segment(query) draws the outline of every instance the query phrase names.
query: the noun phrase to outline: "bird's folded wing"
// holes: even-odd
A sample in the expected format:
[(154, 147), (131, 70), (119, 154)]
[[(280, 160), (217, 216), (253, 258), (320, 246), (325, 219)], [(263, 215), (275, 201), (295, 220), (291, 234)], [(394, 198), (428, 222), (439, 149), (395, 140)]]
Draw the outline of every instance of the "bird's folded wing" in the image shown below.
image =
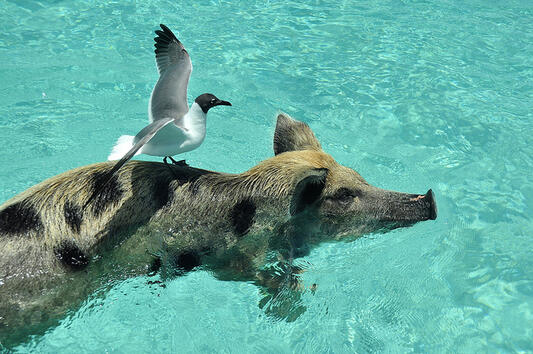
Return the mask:
[(94, 198), (98, 196), (117, 171), (129, 160), (134, 156), (136, 152), (142, 148), (156, 133), (168, 124), (172, 122), (173, 118), (166, 118), (157, 120), (142, 129), (136, 136), (136, 140), (139, 139), (129, 151), (98, 181), (98, 186), (91, 196), (85, 204), (83, 210), (87, 207)]
[(157, 37), (154, 38), (155, 46), (156, 62), (160, 77), (152, 93), (149, 110), (153, 121), (170, 116), (179, 120), (188, 112), (187, 93), (188, 82), (192, 71), (192, 64), (189, 55), (182, 44), (168, 27), (162, 24), (160, 25), (163, 30), (156, 30)]

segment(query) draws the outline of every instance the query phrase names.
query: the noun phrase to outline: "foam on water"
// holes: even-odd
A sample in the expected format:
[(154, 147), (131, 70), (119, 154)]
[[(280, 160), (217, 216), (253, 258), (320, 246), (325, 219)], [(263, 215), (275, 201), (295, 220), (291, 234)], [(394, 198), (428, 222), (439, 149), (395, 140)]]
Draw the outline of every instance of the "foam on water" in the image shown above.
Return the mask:
[(147, 101), (157, 77), (152, 50), (153, 31), (163, 22), (176, 31), (192, 57), (194, 68), (189, 89), (190, 99), (205, 91), (232, 102), (234, 107), (210, 112), (207, 139), (199, 149), (184, 156), (193, 166), (238, 173), (271, 156), (275, 112), (282, 110), (309, 123), (324, 146), (338, 161), (359, 171), (369, 182), (383, 188), (422, 194), (431, 187), (438, 198), (438, 220), (346, 243), (324, 244), (305, 257), (304, 284), (318, 284), (316, 292), (304, 292), (299, 303), (308, 309), (296, 322), (275, 321), (256, 306), (262, 297), (252, 284), (219, 281), (203, 270), (169, 281), (165, 288), (147, 284), (147, 278), (129, 279), (90, 299), (55, 328), (16, 349), (21, 352), (168, 352), (235, 352), (339, 352), (532, 351), (533, 295), (532, 259), (533, 171), (533, 7), (530, 1), (315, 1), (304, 4), (297, 1), (145, 1), (141, 2), (83, 1), (0, 1), (0, 201), (4, 201), (40, 181), (74, 167), (104, 160), (116, 139), (123, 134), (134, 134), (147, 123)]

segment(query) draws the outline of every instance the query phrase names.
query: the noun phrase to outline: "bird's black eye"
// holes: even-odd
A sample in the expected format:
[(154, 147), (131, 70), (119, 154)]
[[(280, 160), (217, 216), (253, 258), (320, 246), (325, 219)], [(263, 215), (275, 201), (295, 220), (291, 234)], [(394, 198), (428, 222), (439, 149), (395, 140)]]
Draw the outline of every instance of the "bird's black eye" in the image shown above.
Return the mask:
[(210, 103), (213, 104), (216, 102), (216, 99), (211, 99)]

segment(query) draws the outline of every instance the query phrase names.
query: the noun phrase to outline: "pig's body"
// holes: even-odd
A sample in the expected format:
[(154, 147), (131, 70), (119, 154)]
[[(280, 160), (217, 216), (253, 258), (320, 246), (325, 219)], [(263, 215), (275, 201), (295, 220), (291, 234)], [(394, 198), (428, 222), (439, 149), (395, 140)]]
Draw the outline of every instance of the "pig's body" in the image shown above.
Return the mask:
[[(285, 269), (287, 280), (300, 270), (290, 266), (292, 259), (306, 254), (310, 248), (323, 241), (410, 225), (416, 222), (436, 218), (436, 208), (431, 190), (424, 195), (389, 192), (371, 186), (356, 172), (339, 164), (329, 155), (323, 152), (318, 141), (307, 125), (280, 113), (278, 119), (274, 141), (275, 156), (240, 174), (226, 174), (196, 169), (186, 166), (167, 166), (162, 163), (134, 161), (128, 163), (84, 211), (83, 206), (94, 190), (98, 188), (100, 179), (113, 164), (104, 163), (87, 166), (66, 172), (36, 185), (0, 206), (0, 340), (9, 345), (20, 340), (25, 334), (34, 333), (54, 323), (88, 296), (113, 280), (159, 271), (163, 277), (182, 273), (201, 265), (211, 270), (220, 279), (251, 280), (271, 294), (281, 285), (279, 269)], [(274, 260), (281, 265), (273, 275), (264, 266)], [(290, 319), (290, 314), (273, 313)]]

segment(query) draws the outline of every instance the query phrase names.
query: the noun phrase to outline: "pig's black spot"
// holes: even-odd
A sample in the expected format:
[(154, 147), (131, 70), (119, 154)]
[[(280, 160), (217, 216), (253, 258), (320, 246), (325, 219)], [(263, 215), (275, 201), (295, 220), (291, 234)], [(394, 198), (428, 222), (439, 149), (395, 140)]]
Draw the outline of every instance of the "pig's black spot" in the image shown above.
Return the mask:
[(36, 210), (32, 207), (23, 202), (19, 202), (9, 206), (0, 212), (0, 232), (7, 234), (21, 234), (30, 231), (42, 228), (42, 222)]
[(161, 208), (168, 204), (169, 201), (171, 201), (173, 195), (173, 191), (171, 190), (170, 185), (171, 179), (161, 177), (155, 180), (153, 187), (154, 187), (153, 194), (157, 209)]
[(98, 217), (110, 206), (120, 201), (123, 196), (124, 192), (116, 175), (114, 175), (109, 178), (106, 172), (97, 171), (93, 174), (92, 179), (93, 182), (92, 187), (92, 192), (96, 194), (96, 195), (92, 203), (93, 205), (92, 209), (94, 216)]
[(183, 172), (179, 172), (174, 174), (176, 180), (178, 181), (179, 185), (182, 185), (187, 183), (192, 182), (198, 178), (198, 176), (188, 173)]
[(180, 253), (176, 258), (176, 266), (181, 269), (185, 271), (189, 271), (200, 265), (201, 265), (201, 259), (199, 254), (195, 252), (191, 251), (187, 251)]
[(73, 270), (80, 270), (86, 267), (89, 263), (89, 259), (80, 249), (73, 241), (66, 240), (61, 242), (58, 246), (54, 248), (54, 253), (57, 259), (64, 265), (69, 268)]
[(239, 235), (243, 235), (247, 233), (252, 225), (254, 217), (256, 213), (256, 207), (254, 203), (249, 199), (244, 199), (236, 204), (233, 208), (231, 212), (231, 219), (232, 223), (235, 233)]
[(66, 223), (69, 225), (72, 230), (73, 231), (79, 233), (81, 225), (82, 220), (81, 213), (81, 209), (75, 205), (68, 201), (67, 201), (64, 206), (64, 215)]

